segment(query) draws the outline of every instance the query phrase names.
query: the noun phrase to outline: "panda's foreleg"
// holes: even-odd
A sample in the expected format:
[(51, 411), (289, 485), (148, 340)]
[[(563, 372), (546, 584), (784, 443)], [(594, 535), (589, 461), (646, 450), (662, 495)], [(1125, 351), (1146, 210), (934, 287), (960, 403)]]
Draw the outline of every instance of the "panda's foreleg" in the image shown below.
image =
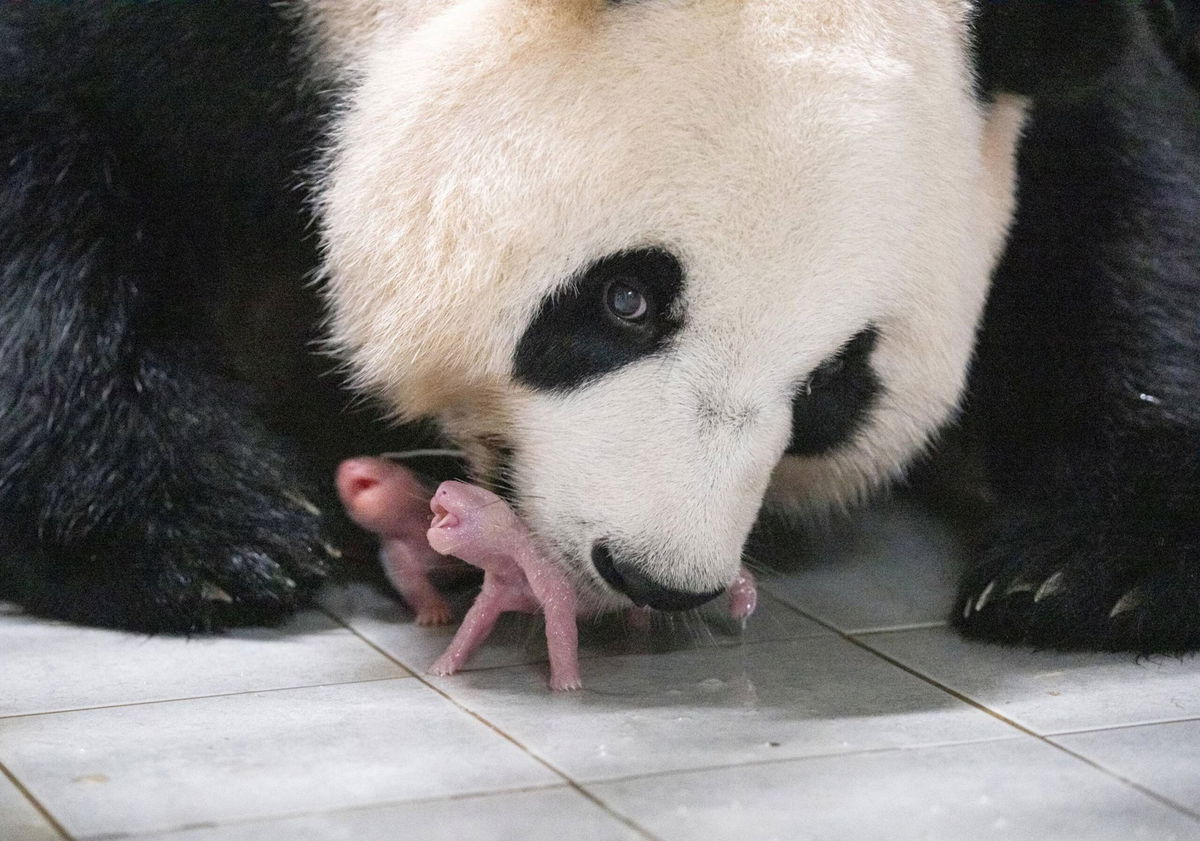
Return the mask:
[[(1043, 647), (1173, 653), (1200, 649), (1200, 434), (1193, 421), (1171, 416), (1153, 401), (1181, 398), (1153, 390), (1127, 395), (1096, 393), (1075, 409), (1090, 416), (1081, 426), (1063, 416), (1050, 418), (1027, 405), (993, 417), (985, 446), (996, 500), (993, 518), (979, 545), (978, 555), (962, 583), (951, 620), (971, 637)], [(1058, 384), (1046, 383), (1045, 401), (1055, 403)]]
[(226, 625), (280, 620), (321, 576), (324, 564), (319, 517), (281, 446), (243, 405), (244, 397), (208, 365), (211, 354), (172, 310), (187, 279), (169, 272), (172, 249), (155, 238), (155, 224), (124, 181), (118, 155), (69, 118), (46, 110), (12, 116), (0, 145), (0, 481), (0, 594), (39, 614), (95, 624), (153, 631), (205, 631)]
[(952, 618), (968, 636), (1045, 647), (1171, 652), (1200, 649), (1200, 225), (1200, 102), (1182, 77), (1144, 43), (1094, 97), (1035, 109), (1021, 155), (1021, 204), (1007, 255), (997, 271), (973, 373), (968, 418), (979, 430), (998, 514), (963, 585)]

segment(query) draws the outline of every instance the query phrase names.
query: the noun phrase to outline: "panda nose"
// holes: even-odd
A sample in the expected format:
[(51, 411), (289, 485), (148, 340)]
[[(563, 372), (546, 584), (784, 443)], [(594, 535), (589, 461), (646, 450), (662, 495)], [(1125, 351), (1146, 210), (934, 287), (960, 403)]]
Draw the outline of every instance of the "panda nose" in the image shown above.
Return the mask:
[(706, 592), (685, 591), (664, 586), (642, 572), (638, 565), (625, 558), (615, 557), (611, 550), (602, 542), (597, 542), (592, 548), (592, 562), (601, 576), (609, 586), (629, 597), (635, 605), (669, 611), (680, 611), (695, 608), (711, 600), (723, 592), (724, 588)]

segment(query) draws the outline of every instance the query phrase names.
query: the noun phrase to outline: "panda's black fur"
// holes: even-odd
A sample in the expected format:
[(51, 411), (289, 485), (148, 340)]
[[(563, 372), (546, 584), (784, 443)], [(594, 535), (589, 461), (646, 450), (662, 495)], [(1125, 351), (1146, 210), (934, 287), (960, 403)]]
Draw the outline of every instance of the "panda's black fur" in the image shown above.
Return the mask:
[[(1130, 15), (1119, 48), (1094, 64), (1100, 72), (1063, 95), (1043, 95), (1033, 110), (1019, 158), (1018, 214), (1005, 258), (994, 275), (969, 394), (967, 424), (978, 434), (997, 511), (978, 564), (964, 581), (955, 620), (969, 635), (1043, 645), (1174, 651), (1200, 647), (1200, 98), (1158, 44), (1144, 19)], [(1129, 6), (1097, 4), (1118, 13)], [(1042, 84), (1032, 70), (1031, 90)]]
[[(316, 255), (297, 175), (310, 166), (326, 106), (316, 86), (306, 83), (304, 46), (272, 3), (106, 2), (4, 3), (0, 13), (0, 396), (0, 592), (37, 613), (89, 623), (152, 630), (188, 631), (280, 619), (322, 578), (328, 565), (311, 476), (298, 452), (321, 453), (318, 439), (333, 437), (343, 451), (361, 434), (365, 445), (383, 449), (365, 425), (337, 414), (345, 400), (319, 375), (321, 363), (305, 354), (319, 310), (302, 285)], [(333, 461), (308, 459), (311, 467), (328, 474)]]
[[(304, 281), (317, 256), (303, 189), (333, 100), (288, 7), (248, 0), (228, 2), (45, 1), (0, 6), (0, 594), (39, 614), (88, 623), (156, 631), (194, 631), (282, 619), (314, 589), (328, 566), (321, 488), (339, 456), (386, 449), (394, 434), (347, 405), (321, 358), (307, 353), (319, 310)], [(989, 303), (968, 396), (963, 434), (984, 455), (995, 521), (953, 614), (969, 635), (1038, 645), (1176, 651), (1200, 647), (1200, 113), (1195, 91), (1197, 3), (980, 0), (975, 43), (982, 106), (1004, 92), (1031, 95), (1037, 102), (1022, 150), (1018, 219)]]

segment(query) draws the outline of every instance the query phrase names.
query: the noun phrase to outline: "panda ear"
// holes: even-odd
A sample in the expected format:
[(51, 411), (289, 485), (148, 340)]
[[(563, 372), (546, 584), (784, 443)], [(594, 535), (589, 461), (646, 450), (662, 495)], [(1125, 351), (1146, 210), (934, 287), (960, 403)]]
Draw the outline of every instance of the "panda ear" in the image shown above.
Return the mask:
[(973, 28), (977, 76), (981, 91), (986, 94), (1011, 93), (1039, 98), (1066, 95), (1097, 83), (1101, 75), (1121, 60), (1139, 29), (1142, 0), (977, 0)]

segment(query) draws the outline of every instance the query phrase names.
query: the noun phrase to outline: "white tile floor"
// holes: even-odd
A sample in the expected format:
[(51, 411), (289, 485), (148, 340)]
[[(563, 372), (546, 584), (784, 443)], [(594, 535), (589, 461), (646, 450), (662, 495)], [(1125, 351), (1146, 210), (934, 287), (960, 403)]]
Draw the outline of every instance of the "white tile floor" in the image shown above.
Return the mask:
[(648, 632), (613, 618), (584, 630), (583, 692), (555, 696), (545, 689), (544, 643), (529, 619), (507, 619), (465, 675), (435, 680), (422, 674), (452, 631), (417, 628), (403, 609), (361, 584), (329, 591), (322, 605), (282, 630), (239, 632), (220, 639), (154, 639), (40, 622), (0, 609), (0, 841), (127, 838), (169, 841), (371, 841), (375, 839), (666, 840), (1017, 839), (1074, 841), (1200, 839), (1200, 659), (1136, 661), (1126, 656), (1034, 653), (965, 643), (941, 625), (955, 576), (955, 541), (932, 517), (907, 505), (892, 503), (808, 546), (809, 567), (765, 582), (763, 605), (744, 633), (709, 610), (706, 620), (657, 618)]

